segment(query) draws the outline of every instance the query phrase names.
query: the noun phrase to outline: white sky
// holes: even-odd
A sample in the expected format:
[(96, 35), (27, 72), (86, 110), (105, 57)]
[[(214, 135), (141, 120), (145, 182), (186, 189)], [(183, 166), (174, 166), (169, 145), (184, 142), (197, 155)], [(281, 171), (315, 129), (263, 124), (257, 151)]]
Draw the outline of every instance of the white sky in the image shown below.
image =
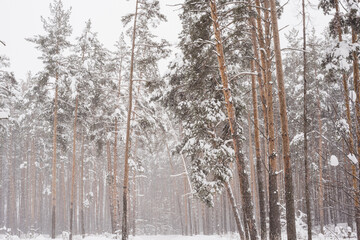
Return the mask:
[[(6, 43), (6, 46), (0, 46), (0, 54), (4, 54), (10, 58), (11, 65), (11, 69), (15, 74), (18, 79), (24, 79), (28, 71), (35, 73), (41, 69), (42, 65), (41, 61), (36, 58), (41, 54), (35, 48), (33, 44), (24, 39), (32, 36), (43, 33), (42, 23), (39, 16), (49, 17), (49, 6), (50, 0), (2, 0), (0, 10), (0, 39)], [(133, 11), (135, 6), (135, 0), (71, 0), (63, 0), (65, 10), (72, 6), (72, 12), (70, 21), (73, 28), (73, 38), (79, 35), (85, 26), (85, 22), (90, 18), (92, 21), (93, 30), (97, 32), (100, 40), (107, 48), (111, 49), (122, 31), (124, 31), (121, 21), (121, 16)], [(178, 34), (181, 30), (181, 25), (178, 15), (180, 12), (177, 7), (167, 6), (183, 2), (183, 0), (160, 0), (161, 6), (161, 11), (168, 17), (168, 22), (161, 25), (156, 34), (172, 43), (176, 43)], [(287, 25), (290, 25), (286, 29), (282, 30), (282, 35), (287, 32), (293, 27), (301, 30), (300, 5), (300, 0), (289, 0), (290, 3), (285, 7), (284, 13), (279, 23), (281, 28)], [(318, 0), (307, 0), (314, 3), (316, 10), (311, 10), (311, 23), (320, 35), (328, 21), (317, 8)], [(282, 47), (286, 47), (286, 41), (282, 36)], [(287, 1), (281, 0), (282, 4)]]

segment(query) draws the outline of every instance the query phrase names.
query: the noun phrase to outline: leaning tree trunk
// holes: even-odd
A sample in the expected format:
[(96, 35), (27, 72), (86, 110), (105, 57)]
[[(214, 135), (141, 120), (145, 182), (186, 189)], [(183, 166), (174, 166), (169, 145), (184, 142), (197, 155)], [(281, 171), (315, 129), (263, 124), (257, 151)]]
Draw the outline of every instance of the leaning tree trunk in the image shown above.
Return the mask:
[(58, 79), (59, 77), (57, 72), (55, 82), (56, 86), (55, 89), (54, 110), (53, 134), (53, 149), (52, 170), (52, 180), (51, 195), (52, 217), (52, 221), (51, 238), (55, 240), (56, 228), (56, 160), (57, 154), (56, 156), (57, 142), (57, 121), (58, 101)]
[(125, 148), (125, 165), (124, 172), (123, 195), (123, 207), (122, 230), (122, 240), (127, 240), (128, 238), (127, 206), (127, 202), (129, 174), (129, 164), (128, 159), (129, 161), (130, 141), (130, 129), (132, 106), (132, 97), (134, 64), (135, 43), (136, 33), (136, 27), (138, 8), (138, 0), (136, 0), (136, 8), (134, 18), (134, 20), (132, 42), (131, 63), (130, 67), (129, 90), (129, 101), (127, 121), (126, 137)]
[(277, 15), (276, 0), (270, 0), (272, 27), (274, 45), (276, 68), (276, 72), (278, 87), (278, 92), (280, 108), (280, 116), (282, 132), (282, 137), (283, 157), (284, 163), (285, 185), (286, 214), (287, 230), (287, 236), (288, 240), (292, 240), (296, 239), (295, 211), (294, 202), (293, 188), (292, 177), (292, 171), (290, 151), (288, 124), (288, 121), (286, 109), (286, 102), (284, 82), (284, 78), (280, 45), (279, 32), (277, 19)]
[(310, 186), (309, 166), (308, 153), (307, 130), (308, 126), (307, 121), (307, 84), (307, 60), (306, 51), (307, 47), (306, 42), (306, 37), (305, 4), (305, 0), (302, 0), (302, 11), (303, 33), (303, 84), (304, 82), (303, 96), (304, 100), (303, 100), (304, 134), (304, 150), (305, 184), (305, 195), (306, 205), (307, 223), (308, 227), (307, 232), (308, 236), (308, 240), (312, 240), (312, 225), (311, 216), (310, 193)]
[(235, 219), (237, 228), (239, 232), (240, 237), (241, 239), (245, 239), (245, 235), (241, 222), (241, 220), (238, 208), (230, 185), (229, 182), (225, 182), (225, 186), (229, 200), (230, 200), (231, 205)]
[(73, 145), (72, 164), (72, 170), (71, 187), (71, 191), (70, 210), (70, 231), (69, 240), (72, 240), (73, 234), (73, 221), (74, 211), (73, 211), (75, 187), (75, 177), (76, 157), (76, 136), (77, 130), (76, 126), (77, 120), (78, 100), (78, 96), (76, 96), (75, 105), (75, 115), (74, 119), (73, 136)]
[(217, 14), (216, 4), (216, 0), (210, 0), (210, 5), (211, 15), (213, 23), (214, 34), (216, 41), (216, 47), (217, 55), (219, 66), (219, 70), (221, 77), (223, 87), (223, 91), (225, 99), (231, 134), (232, 136), (233, 144), (240, 182), (240, 187), (242, 195), (242, 201), (246, 219), (245, 218), (245, 222), (247, 222), (250, 235), (251, 240), (258, 239), (258, 238), (252, 201), (251, 193), (249, 187), (249, 178), (248, 174), (245, 170), (246, 166), (244, 157), (241, 151), (241, 144), (239, 140), (236, 122), (235, 110), (234, 106), (232, 102), (231, 93), (228, 83), (228, 80), (226, 70), (225, 59), (222, 42), (219, 24)]

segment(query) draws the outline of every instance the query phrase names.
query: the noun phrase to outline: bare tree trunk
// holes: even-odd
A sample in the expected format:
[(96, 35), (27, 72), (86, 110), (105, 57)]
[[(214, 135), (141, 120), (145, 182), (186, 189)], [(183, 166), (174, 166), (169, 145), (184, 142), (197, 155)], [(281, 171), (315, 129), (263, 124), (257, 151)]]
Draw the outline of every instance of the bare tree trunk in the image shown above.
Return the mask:
[(287, 230), (287, 234), (288, 240), (295, 240), (296, 238), (295, 212), (293, 190), (291, 161), (290, 148), (288, 126), (288, 121), (286, 109), (286, 102), (284, 82), (284, 78), (280, 45), (279, 33), (277, 17), (277, 13), (276, 4), (275, 0), (270, 0), (271, 14), (272, 25), (276, 66), (276, 73), (278, 86), (278, 90), (280, 109), (280, 116), (282, 132), (282, 137), (283, 157), (284, 163), (285, 185), (286, 214)]
[[(61, 201), (64, 203), (66, 203), (67, 195), (66, 189), (65, 174), (65, 165), (64, 161), (61, 161), (60, 178), (60, 185), (61, 193), (60, 191)], [(61, 212), (61, 217), (63, 225), (64, 227), (67, 222), (67, 218), (66, 211), (67, 211), (66, 204), (63, 204), (63, 208)]]
[(245, 239), (245, 235), (241, 222), (239, 211), (237, 206), (236, 203), (231, 187), (229, 183), (227, 182), (226, 181), (225, 186), (232, 208), (236, 223), (237, 228), (241, 239)]
[(128, 238), (127, 207), (127, 202), (129, 174), (129, 163), (128, 163), (130, 147), (130, 127), (132, 107), (133, 80), (134, 68), (134, 55), (135, 49), (136, 29), (137, 25), (136, 24), (137, 20), (138, 6), (138, 0), (136, 0), (136, 6), (134, 18), (133, 32), (132, 41), (132, 46), (130, 71), (129, 86), (129, 101), (127, 121), (126, 137), (125, 148), (125, 163), (124, 172), (123, 195), (123, 208), (122, 231), (122, 240), (127, 240)]
[[(260, 216), (259, 208), (257, 203), (258, 203), (257, 187), (256, 185), (255, 170), (254, 161), (253, 150), (252, 141), (253, 143), (252, 136), (251, 127), (250, 112), (248, 112), (248, 116), (249, 134), (249, 156), (250, 170), (251, 178), (250, 176), (251, 182), (251, 191), (255, 208), (256, 220), (258, 220)], [(255, 76), (253, 75), (250, 77), (252, 78), (252, 82), (255, 86)], [(253, 70), (254, 65), (254, 61), (251, 61), (252, 68)], [(254, 88), (251, 89), (254, 90)], [(255, 94), (256, 96), (256, 91)], [(257, 100), (256, 103), (257, 105)]]
[[(266, 32), (267, 38), (266, 51), (267, 55), (266, 72), (266, 80), (267, 104), (268, 130), (268, 143), (269, 165), (269, 207), (270, 239), (272, 240), (281, 239), (280, 209), (277, 176), (277, 157), (275, 141), (274, 111), (273, 102), (273, 94), (271, 77), (270, 64), (270, 31), (269, 22), (266, 22)], [(269, 7), (269, 1), (265, 0), (265, 5), (266, 11)], [(268, 13), (266, 13), (265, 20), (269, 21)]]
[(112, 172), (113, 170), (112, 177), (113, 175), (112, 184), (112, 199), (113, 203), (112, 204), (114, 212), (113, 219), (115, 228), (115, 232), (116, 234), (119, 230), (119, 221), (118, 217), (120, 217), (120, 213), (119, 204), (118, 194), (117, 187), (118, 189), (117, 182), (117, 128), (118, 122), (116, 117), (115, 122), (114, 147), (113, 152), (114, 150), (114, 158), (113, 167)]
[(134, 237), (136, 234), (136, 169), (134, 169), (133, 172), (133, 213), (132, 211), (133, 219), (133, 229), (132, 233)]
[(244, 157), (241, 151), (242, 146), (238, 139), (238, 135), (236, 123), (235, 110), (231, 98), (231, 92), (228, 83), (225, 61), (221, 36), (217, 15), (216, 2), (215, 0), (210, 0), (211, 15), (213, 22), (214, 34), (216, 41), (216, 47), (217, 55), (219, 66), (219, 70), (221, 77), (223, 87), (223, 91), (226, 103), (227, 110), (229, 122), (234, 148), (235, 156), (237, 164), (240, 182), (240, 186), (242, 195), (242, 201), (246, 218), (245, 217), (245, 222), (247, 222), (251, 239), (253, 240), (258, 238), (252, 201), (251, 194), (249, 187), (249, 178), (248, 174), (245, 170), (246, 165)]
[(83, 239), (85, 236), (85, 229), (84, 210), (84, 201), (83, 197), (84, 191), (84, 131), (82, 131), (82, 136), (81, 157), (81, 161), (80, 180), (80, 205), (79, 203), (80, 208), (80, 212), (81, 228), (81, 233)]
[(305, 195), (306, 205), (307, 223), (308, 227), (307, 230), (308, 236), (308, 240), (312, 240), (312, 227), (310, 197), (310, 188), (309, 163), (308, 156), (307, 127), (307, 91), (307, 59), (306, 52), (307, 48), (306, 41), (306, 37), (305, 4), (305, 0), (302, 0), (302, 11), (303, 33), (303, 80), (304, 84), (303, 95), (304, 99), (303, 103), (304, 119), (304, 154), (305, 176)]
[(54, 108), (54, 112), (53, 133), (53, 149), (52, 170), (52, 181), (51, 194), (52, 202), (51, 200), (52, 212), (52, 223), (51, 238), (55, 240), (56, 230), (56, 159), (57, 155), (56, 151), (57, 147), (57, 121), (58, 101), (58, 79), (59, 77), (57, 72), (56, 74), (56, 79), (55, 85), (56, 83), (55, 91)]
[[(179, 211), (179, 215), (182, 233), (183, 236), (184, 234), (184, 230), (181, 206), (181, 202), (180, 196), (177, 191), (176, 184), (175, 180), (173, 181), (172, 182), (172, 188), (174, 192), (175, 198), (177, 199), (177, 203)], [(175, 172), (174, 173), (174, 168), (171, 155), (169, 148), (168, 143), (169, 142), (165, 141), (166, 145), (166, 148), (168, 157), (171, 170), (171, 172), (172, 176)], [(175, 215), (175, 212), (174, 213)]]
[(110, 144), (108, 140), (107, 143), (107, 153), (108, 171), (108, 183), (107, 181), (108, 188), (109, 204), (110, 210), (111, 226), (112, 232), (114, 235), (116, 227), (115, 224), (114, 217), (115, 211), (114, 213), (113, 198), (113, 176), (111, 166), (112, 166), (111, 161)]
[(32, 138), (32, 153), (31, 157), (32, 159), (30, 169), (31, 167), (31, 186), (32, 190), (31, 203), (31, 226), (35, 228), (35, 221), (36, 221), (35, 217), (35, 213), (36, 195), (36, 170), (35, 163), (36, 159), (35, 140), (36, 139)]
[[(359, 71), (358, 52), (354, 50), (352, 54), (353, 58), (353, 76), (354, 86), (356, 94), (356, 102), (355, 104), (356, 120), (357, 122), (356, 127), (357, 145), (356, 143), (358, 155), (360, 152), (360, 100)], [(355, 192), (355, 200), (354, 198), (355, 203), (356, 219), (357, 239), (360, 240), (360, 217), (359, 196), (359, 190), (356, 185), (357, 185), (357, 181), (355, 179), (354, 183), (354, 187), (356, 187)], [(357, 35), (355, 31), (352, 26), (352, 43), (357, 43)], [(358, 156), (358, 166), (360, 166), (360, 159)]]
[(187, 194), (187, 189), (186, 178), (185, 175), (183, 179), (184, 187), (184, 207), (185, 219), (184, 232), (185, 236), (189, 235), (188, 232), (188, 219), (187, 202), (188, 201)]
[[(265, 198), (265, 194), (263, 174), (263, 165), (261, 157), (261, 149), (260, 142), (258, 109), (255, 76), (252, 76), (252, 93), (254, 117), (254, 133), (255, 141), (256, 159), (256, 163), (258, 186), (258, 190), (259, 208), (260, 216), (261, 238), (263, 240), (267, 238), (266, 219)], [(256, 34), (256, 28), (255, 21), (253, 17), (251, 17), (250, 20), (252, 28), (252, 39), (254, 55), (255, 59), (258, 62), (261, 60), (262, 69), (258, 63), (256, 66), (256, 70), (258, 73), (258, 82), (259, 86), (263, 112), (264, 116), (265, 133), (268, 137), (268, 122), (266, 100), (265, 92), (264, 88), (263, 83), (266, 83), (266, 72), (267, 66), (264, 51), (261, 51), (261, 58), (259, 58), (257, 41)], [(260, 8), (256, 8), (258, 9), (258, 23), (259, 41), (261, 49), (265, 49), (264, 39), (262, 29)], [(252, 63), (252, 71), (255, 71), (254, 60)], [(256, 0), (256, 5), (260, 6), (259, 0)]]
[(321, 114), (321, 110), (320, 97), (319, 90), (317, 87), (317, 93), (318, 97), (317, 101), (318, 107), (318, 114), (319, 134), (319, 153), (318, 151), (319, 157), (319, 161), (318, 166), (319, 164), (319, 196), (318, 201), (319, 199), (319, 209), (320, 215), (319, 213), (320, 223), (320, 231), (323, 235), (324, 233), (324, 207), (323, 202), (324, 198), (323, 179), (323, 170), (322, 163), (323, 159), (322, 152), (322, 125)]
[(72, 170), (71, 187), (71, 191), (70, 210), (70, 232), (69, 239), (72, 240), (73, 234), (73, 220), (74, 214), (73, 207), (74, 203), (75, 187), (75, 177), (76, 157), (76, 139), (77, 127), (76, 129), (77, 120), (78, 100), (78, 96), (76, 96), (75, 105), (75, 115), (74, 119), (73, 136), (73, 145), (72, 164)]

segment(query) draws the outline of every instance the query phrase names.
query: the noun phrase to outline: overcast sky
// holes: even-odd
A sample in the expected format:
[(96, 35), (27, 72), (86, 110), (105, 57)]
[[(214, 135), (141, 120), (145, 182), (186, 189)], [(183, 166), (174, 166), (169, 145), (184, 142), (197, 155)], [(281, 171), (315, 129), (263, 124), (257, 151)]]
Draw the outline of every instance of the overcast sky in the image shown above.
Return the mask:
[[(10, 58), (11, 65), (11, 69), (15, 74), (18, 79), (24, 79), (28, 71), (35, 73), (40, 70), (42, 66), (41, 61), (36, 58), (41, 54), (35, 48), (33, 43), (28, 42), (24, 39), (43, 33), (43, 29), (40, 16), (46, 17), (49, 16), (49, 6), (50, 0), (2, 0), (0, 10), (0, 39), (6, 43), (6, 46), (0, 46), (0, 54), (4, 54)], [(92, 22), (93, 30), (97, 32), (100, 40), (107, 48), (111, 49), (122, 31), (124, 30), (121, 21), (121, 16), (133, 11), (135, 7), (135, 0), (71, 0), (62, 0), (66, 9), (72, 6), (72, 12), (70, 21), (73, 28), (73, 38), (79, 35), (83, 29), (87, 20), (91, 18)], [(174, 45), (177, 41), (177, 36), (181, 29), (181, 24), (178, 17), (179, 11), (179, 7), (169, 6), (183, 2), (183, 0), (160, 0), (162, 12), (167, 16), (168, 22), (162, 24), (156, 32), (159, 37), (164, 38)], [(291, 0), (285, 7), (284, 13), (279, 23), (281, 28), (290, 25), (282, 31), (282, 36), (293, 27), (301, 30), (300, 5), (300, 0)], [(309, 26), (314, 26), (318, 33), (321, 34), (328, 21), (323, 15), (321, 11), (311, 9)], [(307, 0), (313, 3), (317, 10), (318, 0)], [(286, 40), (282, 37), (282, 47), (286, 47)], [(281, 0), (282, 5), (287, 1)]]

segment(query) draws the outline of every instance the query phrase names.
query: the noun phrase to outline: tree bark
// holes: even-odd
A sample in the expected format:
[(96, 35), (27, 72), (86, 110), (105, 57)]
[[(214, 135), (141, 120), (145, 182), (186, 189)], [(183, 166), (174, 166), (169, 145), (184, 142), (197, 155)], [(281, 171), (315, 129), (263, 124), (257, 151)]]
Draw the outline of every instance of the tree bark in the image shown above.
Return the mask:
[(242, 224), (241, 225), (241, 220), (238, 208), (236, 204), (236, 202), (230, 185), (227, 181), (225, 184), (225, 186), (231, 205), (235, 219), (237, 228), (241, 239), (245, 239), (245, 235)]
[(71, 186), (70, 215), (70, 232), (69, 239), (72, 240), (73, 234), (73, 221), (74, 213), (73, 209), (75, 193), (75, 178), (76, 158), (76, 139), (77, 127), (76, 129), (77, 124), (77, 120), (78, 100), (78, 96), (76, 96), (75, 105), (75, 113), (73, 131), (73, 145), (72, 164), (72, 171)]
[(284, 82), (284, 78), (280, 45), (279, 33), (277, 17), (277, 13), (276, 4), (275, 0), (270, 0), (272, 26), (275, 57), (276, 67), (276, 73), (278, 86), (278, 90), (280, 109), (280, 116), (282, 132), (282, 137), (283, 157), (284, 163), (285, 185), (286, 214), (287, 230), (287, 236), (288, 240), (296, 240), (295, 212), (293, 190), (292, 175), (292, 171), (290, 149), (289, 135), (288, 128), (288, 121), (286, 109), (286, 102)]
[(80, 205), (80, 211), (81, 229), (81, 233), (83, 239), (85, 236), (85, 229), (84, 210), (84, 201), (83, 197), (84, 193), (84, 139), (85, 139), (84, 135), (84, 131), (82, 131), (82, 135), (81, 158), (81, 163), (80, 182), (80, 202), (79, 207)]
[[(258, 187), (258, 193), (259, 205), (260, 219), (261, 239), (267, 239), (266, 219), (265, 198), (265, 194), (263, 173), (263, 165), (261, 157), (260, 134), (259, 127), (259, 123), (257, 97), (256, 89), (255, 76), (252, 76), (252, 90), (254, 127), (255, 146), (256, 156), (256, 164)], [(268, 131), (267, 102), (263, 83), (266, 82), (266, 75), (265, 71), (267, 68), (264, 51), (261, 51), (261, 58), (259, 57), (258, 50), (257, 40), (256, 35), (256, 27), (255, 20), (252, 16), (250, 20), (252, 29), (251, 30), (252, 41), (255, 60), (258, 62), (261, 60), (262, 69), (258, 63), (256, 66), (256, 70), (258, 74), (257, 78), (259, 86), (263, 112), (264, 118), (265, 133), (268, 137)], [(265, 50), (264, 38), (263, 36), (262, 29), (260, 8), (256, 8), (258, 9), (258, 14), (257, 23), (260, 47)], [(252, 63), (252, 71), (255, 71), (254, 60)], [(260, 7), (260, 3), (259, 0), (256, 0), (256, 5)]]
[(113, 177), (112, 170), (111, 166), (112, 166), (111, 160), (110, 145), (109, 141), (107, 141), (107, 153), (108, 171), (108, 179), (107, 183), (108, 187), (109, 204), (110, 210), (110, 217), (112, 233), (113, 235), (115, 232), (115, 228), (116, 230), (114, 218), (115, 211), (114, 213), (113, 198), (113, 191), (112, 193), (113, 187)]
[(136, 6), (134, 18), (133, 33), (132, 40), (131, 63), (130, 67), (129, 90), (129, 97), (127, 121), (126, 137), (125, 148), (125, 163), (124, 172), (123, 195), (123, 208), (122, 231), (122, 240), (128, 240), (128, 233), (127, 210), (127, 202), (129, 174), (129, 164), (128, 159), (129, 161), (130, 141), (130, 129), (132, 106), (133, 79), (134, 69), (134, 61), (135, 45), (137, 21), (138, 5), (139, 1), (136, 0)]
[(302, 12), (303, 34), (303, 84), (304, 82), (303, 96), (304, 100), (303, 101), (304, 133), (304, 150), (305, 184), (305, 193), (306, 207), (307, 221), (308, 229), (307, 227), (308, 240), (312, 240), (312, 226), (311, 215), (310, 190), (309, 161), (308, 156), (307, 127), (308, 129), (307, 120), (307, 78), (306, 73), (307, 75), (307, 59), (306, 52), (307, 48), (306, 41), (306, 31), (305, 8), (305, 0), (302, 0)]
[(53, 132), (53, 149), (52, 170), (52, 179), (51, 196), (52, 202), (51, 200), (52, 212), (52, 218), (51, 222), (52, 222), (51, 234), (51, 238), (55, 240), (56, 230), (56, 174), (57, 148), (57, 121), (58, 101), (58, 79), (59, 77), (57, 72), (55, 82), (56, 85), (55, 89), (54, 110)]
[(322, 125), (321, 114), (321, 110), (320, 97), (319, 90), (317, 87), (317, 91), (318, 99), (317, 98), (318, 106), (318, 114), (319, 134), (319, 153), (318, 151), (319, 157), (319, 164), (318, 162), (319, 168), (319, 199), (318, 197), (319, 203), (319, 209), (320, 215), (319, 213), (320, 223), (320, 231), (323, 235), (324, 233), (324, 209), (323, 202), (324, 198), (323, 183), (323, 176), (322, 157)]
[(116, 234), (119, 230), (119, 221), (118, 217), (120, 217), (120, 209), (118, 209), (119, 207), (118, 191), (117, 190), (118, 186), (117, 181), (117, 128), (118, 122), (116, 117), (114, 127), (115, 127), (114, 145), (114, 159), (112, 171), (113, 171), (112, 176), (113, 176), (112, 181), (112, 199), (113, 203), (112, 204), (114, 213), (113, 216), (114, 225), (115, 229), (114, 231)]
[(267, 104), (268, 132), (268, 143), (269, 165), (269, 214), (270, 228), (269, 232), (271, 240), (281, 239), (280, 207), (279, 200), (278, 184), (277, 180), (278, 176), (277, 171), (277, 155), (275, 143), (275, 135), (273, 97), (272, 83), (270, 65), (271, 64), (270, 57), (270, 30), (269, 15), (267, 11), (269, 8), (269, 1), (265, 0), (265, 7), (266, 11), (265, 16), (266, 24), (265, 22), (267, 40), (266, 45), (267, 60), (266, 65), (266, 80)]
[[(356, 126), (357, 148), (357, 152), (360, 153), (360, 90), (359, 81), (360, 83), (359, 76), (359, 65), (357, 51), (353, 51), (352, 55), (353, 57), (353, 76), (354, 86), (356, 94), (355, 110), (356, 114), (356, 120), (357, 122)], [(353, 183), (355, 188), (355, 197), (354, 199), (355, 203), (356, 219), (357, 239), (360, 240), (360, 217), (359, 196), (359, 190), (357, 186), (356, 187), (357, 183), (356, 179)], [(357, 43), (357, 35), (354, 29), (352, 27), (352, 43)], [(357, 158), (358, 162), (358, 166), (360, 166), (360, 161), (359, 157)]]
[(211, 15), (213, 23), (214, 34), (216, 41), (216, 47), (217, 55), (219, 66), (219, 70), (221, 77), (223, 87), (223, 91), (226, 103), (227, 112), (233, 143), (236, 161), (237, 164), (240, 182), (240, 187), (242, 195), (242, 201), (246, 218), (245, 221), (248, 225), (250, 236), (252, 240), (258, 239), (253, 206), (251, 197), (251, 193), (249, 187), (249, 178), (248, 174), (245, 170), (246, 165), (244, 157), (241, 151), (242, 145), (239, 140), (238, 135), (236, 123), (235, 109), (232, 102), (231, 93), (228, 83), (225, 61), (221, 36), (218, 20), (217, 13), (216, 4), (216, 0), (210, 0), (209, 4), (210, 4)]

